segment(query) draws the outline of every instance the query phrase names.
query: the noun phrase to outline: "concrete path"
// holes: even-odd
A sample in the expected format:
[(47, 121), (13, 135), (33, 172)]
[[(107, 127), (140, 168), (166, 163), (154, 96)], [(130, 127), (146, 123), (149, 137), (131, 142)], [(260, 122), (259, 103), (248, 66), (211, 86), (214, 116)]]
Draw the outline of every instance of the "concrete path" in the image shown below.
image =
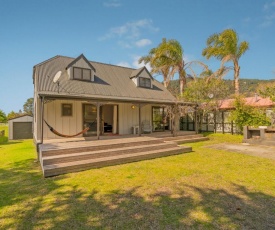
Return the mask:
[(232, 151), (250, 155), (255, 156), (266, 158), (270, 159), (275, 160), (275, 147), (273, 146), (255, 145), (251, 145), (246, 143), (240, 144), (230, 144), (222, 143), (224, 144), (219, 144), (208, 146), (206, 147), (211, 148), (222, 150)]

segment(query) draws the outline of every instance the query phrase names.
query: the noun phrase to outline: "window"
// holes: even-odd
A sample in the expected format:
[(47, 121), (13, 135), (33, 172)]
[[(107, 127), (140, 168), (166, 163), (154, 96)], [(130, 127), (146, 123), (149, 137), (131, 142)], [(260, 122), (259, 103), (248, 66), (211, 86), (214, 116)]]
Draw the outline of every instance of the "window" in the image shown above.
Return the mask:
[(139, 77), (139, 85), (140, 87), (151, 88), (151, 79), (142, 77)]
[(169, 127), (169, 123), (168, 118), (166, 111), (167, 110), (163, 107), (152, 107), (152, 115), (153, 131), (163, 131), (167, 129), (168, 131)]
[(72, 104), (62, 104), (62, 116), (72, 116)]
[(73, 78), (77, 80), (91, 81), (91, 70), (89, 69), (87, 69), (75, 67), (73, 69)]

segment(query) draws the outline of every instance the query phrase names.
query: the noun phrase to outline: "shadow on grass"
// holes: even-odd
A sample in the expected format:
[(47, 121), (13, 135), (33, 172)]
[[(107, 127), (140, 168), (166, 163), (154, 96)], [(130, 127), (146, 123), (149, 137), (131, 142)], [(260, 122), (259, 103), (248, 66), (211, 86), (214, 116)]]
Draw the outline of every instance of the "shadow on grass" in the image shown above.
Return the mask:
[(222, 189), (204, 189), (179, 183), (176, 188), (155, 191), (147, 196), (140, 192), (143, 185), (125, 190), (114, 190), (106, 194), (98, 190), (88, 191), (83, 187), (59, 183), (65, 176), (43, 179), (37, 164), (30, 159), (19, 163), (14, 167), (0, 171), (0, 190), (1, 198), (0, 209), (6, 208), (5, 212), (0, 213), (0, 229), (186, 229), (190, 228), (248, 229), (275, 229), (274, 213), (275, 207), (275, 198), (263, 193), (249, 191), (244, 187), (232, 183), (233, 190), (229, 192)]
[(0, 146), (5, 145), (10, 145), (22, 143), (22, 141), (8, 141), (6, 142), (0, 142)]
[(205, 137), (207, 137), (214, 134), (213, 132), (202, 132), (201, 134)]
[(4, 136), (0, 136), (0, 145), (3, 144), (7, 143), (8, 141), (8, 137)]

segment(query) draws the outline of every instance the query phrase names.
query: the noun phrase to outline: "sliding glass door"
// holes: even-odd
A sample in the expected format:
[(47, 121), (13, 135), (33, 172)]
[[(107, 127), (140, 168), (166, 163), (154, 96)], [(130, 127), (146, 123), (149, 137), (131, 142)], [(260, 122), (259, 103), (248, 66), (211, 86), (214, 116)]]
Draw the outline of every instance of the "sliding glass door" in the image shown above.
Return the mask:
[(86, 134), (83, 136), (88, 136), (96, 134), (97, 128), (97, 124), (96, 120), (97, 116), (97, 109), (95, 105), (87, 104), (83, 104), (83, 125), (85, 128), (88, 127), (90, 128)]
[(152, 115), (153, 131), (164, 131), (169, 129), (169, 120), (167, 115), (166, 117), (166, 111), (164, 107), (152, 107)]

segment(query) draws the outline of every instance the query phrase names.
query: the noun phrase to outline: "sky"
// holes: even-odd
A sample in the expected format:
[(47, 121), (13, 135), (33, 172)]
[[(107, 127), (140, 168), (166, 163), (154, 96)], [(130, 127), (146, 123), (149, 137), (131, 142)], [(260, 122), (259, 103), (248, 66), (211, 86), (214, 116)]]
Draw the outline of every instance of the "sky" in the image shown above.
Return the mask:
[[(83, 53), (88, 60), (135, 68), (139, 68), (138, 59), (148, 53), (150, 49), (157, 46), (163, 38), (179, 40), (184, 50), (184, 58), (186, 62), (197, 60), (205, 63), (215, 72), (221, 63), (214, 57), (207, 61), (201, 54), (206, 45), (206, 41), (209, 36), (229, 28), (236, 30), (240, 41), (249, 41), (249, 49), (240, 59), (239, 63), (241, 67), (240, 78), (267, 79), (275, 79), (275, 0), (145, 0), (23, 0), (0, 0), (0, 109), (7, 114), (12, 111), (18, 112), (29, 97), (33, 97), (33, 87), (32, 76), (33, 66), (57, 55), (76, 57)], [(230, 72), (226, 78), (232, 79), (234, 73)], [(161, 75), (156, 78), (161, 81)]]

